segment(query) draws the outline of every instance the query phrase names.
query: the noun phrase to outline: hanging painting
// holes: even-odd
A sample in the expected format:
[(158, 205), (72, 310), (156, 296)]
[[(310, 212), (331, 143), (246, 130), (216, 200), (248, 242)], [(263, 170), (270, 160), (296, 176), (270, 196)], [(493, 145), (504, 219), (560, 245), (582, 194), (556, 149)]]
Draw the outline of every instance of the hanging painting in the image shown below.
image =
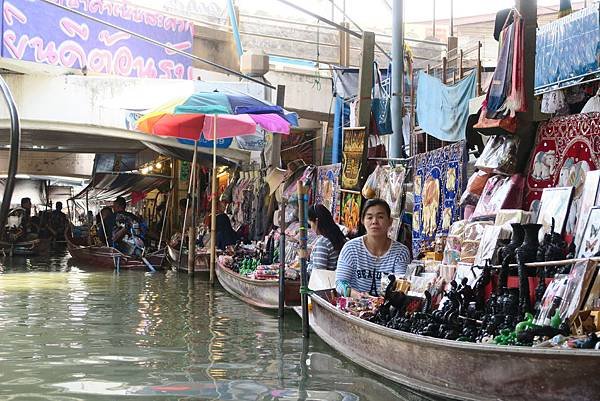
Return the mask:
[(341, 199), (340, 186), (340, 181), (341, 163), (317, 167), (316, 191), (315, 196), (315, 203), (323, 204), (331, 213), (336, 223), (339, 223), (340, 215), (340, 203)]
[(552, 223), (552, 219), (554, 219), (554, 232), (562, 234), (564, 229), (569, 212), (569, 208), (573, 191), (573, 187), (568, 187), (546, 188), (543, 192), (540, 203), (540, 206), (537, 218), (537, 223), (543, 225), (539, 233), (540, 241), (542, 241), (545, 233), (550, 233)]
[(600, 250), (600, 207), (595, 207), (590, 210), (587, 220), (587, 223), (577, 250), (577, 258), (585, 258), (595, 256)]
[(541, 123), (538, 129), (535, 147), (531, 157), (526, 187), (525, 208), (531, 210), (539, 208), (539, 201), (545, 188), (561, 186), (571, 186), (575, 187), (572, 206), (567, 219), (565, 229), (566, 239), (570, 241), (578, 226), (577, 222), (586, 173), (597, 168), (599, 164), (598, 156), (600, 152), (600, 113), (583, 113), (567, 116), (554, 118), (546, 122)]
[(340, 224), (344, 225), (351, 232), (357, 232), (360, 224), (360, 215), (362, 202), (362, 198), (360, 193), (347, 192), (342, 190), (342, 198), (341, 211)]
[(367, 152), (367, 135), (364, 128), (345, 128), (344, 133), (342, 153), (342, 173), (341, 184), (344, 189), (360, 191), (364, 182), (364, 176), (366, 172)]
[[(575, 238), (576, 244), (581, 238), (581, 234), (583, 231), (587, 222), (587, 217), (591, 208), (596, 205), (598, 189), (600, 182), (600, 170), (594, 170), (586, 173), (583, 187), (583, 191), (580, 198), (573, 201), (571, 207), (575, 207), (578, 209), (575, 234), (577, 238)], [(574, 205), (577, 200), (578, 205)]]
[(432, 250), (436, 234), (447, 234), (451, 224), (460, 218), (459, 200), (465, 183), (465, 142), (461, 141), (423, 154), (417, 155), (414, 160), (414, 198), (413, 221), (413, 255), (417, 256), (420, 252)]

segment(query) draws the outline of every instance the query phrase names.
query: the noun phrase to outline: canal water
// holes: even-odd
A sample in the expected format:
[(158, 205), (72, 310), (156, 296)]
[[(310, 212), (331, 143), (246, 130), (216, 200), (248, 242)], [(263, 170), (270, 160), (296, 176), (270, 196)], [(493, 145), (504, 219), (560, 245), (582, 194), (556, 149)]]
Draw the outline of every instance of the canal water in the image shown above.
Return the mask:
[(217, 285), (213, 288), (200, 277), (189, 279), (187, 275), (170, 272), (153, 274), (135, 271), (103, 271), (79, 264), (65, 253), (42, 258), (0, 258), (0, 400), (7, 400), (256, 400), (332, 400), (347, 401), (422, 400), (429, 399), (359, 368), (331, 349), (314, 334), (307, 342), (302, 339), (300, 319), (292, 313), (286, 314), (283, 325), (279, 323), (275, 313), (259, 310), (233, 298)]

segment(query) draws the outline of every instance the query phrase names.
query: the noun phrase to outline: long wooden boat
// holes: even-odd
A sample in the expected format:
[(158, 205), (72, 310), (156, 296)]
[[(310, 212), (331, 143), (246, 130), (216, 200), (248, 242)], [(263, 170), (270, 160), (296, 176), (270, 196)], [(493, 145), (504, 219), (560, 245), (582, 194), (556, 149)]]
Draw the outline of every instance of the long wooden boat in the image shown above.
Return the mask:
[(50, 248), (50, 239), (33, 239), (35, 240), (17, 242), (15, 243), (0, 241), (0, 252), (8, 256), (32, 256), (43, 255), (48, 253)]
[[(242, 276), (228, 268), (224, 267), (219, 263), (216, 263), (216, 274), (220, 283), (230, 294), (251, 305), (262, 308), (269, 309), (277, 309), (279, 305), (279, 285), (278, 280), (258, 280)], [(298, 305), (300, 301), (300, 280), (286, 280), (285, 285), (285, 296), (286, 306), (291, 306)]]
[(311, 327), (315, 333), (333, 348), (357, 364), (388, 379), (422, 392), (459, 400), (511, 400), (524, 399), (537, 401), (569, 400), (573, 401), (598, 399), (600, 392), (600, 381), (597, 376), (600, 369), (600, 350), (553, 349), (475, 344), (433, 338), (408, 333), (384, 327), (342, 312), (319, 294), (311, 294)]
[[(184, 249), (181, 256), (181, 258), (179, 261), (179, 249), (175, 248), (170, 245), (167, 245), (167, 252), (166, 257), (173, 269), (178, 270), (184, 272), (188, 272), (188, 254), (187, 249)], [(209, 273), (210, 254), (206, 252), (197, 252), (195, 259), (195, 267), (194, 271), (197, 273)]]
[(164, 250), (160, 250), (153, 253), (148, 254), (144, 257), (145, 261), (141, 258), (124, 254), (115, 248), (106, 246), (93, 246), (87, 245), (87, 238), (74, 238), (71, 234), (69, 229), (65, 235), (68, 250), (72, 257), (77, 260), (94, 267), (98, 267), (110, 269), (140, 269), (145, 270), (150, 269), (146, 261), (156, 270), (160, 269), (163, 263), (165, 255)]

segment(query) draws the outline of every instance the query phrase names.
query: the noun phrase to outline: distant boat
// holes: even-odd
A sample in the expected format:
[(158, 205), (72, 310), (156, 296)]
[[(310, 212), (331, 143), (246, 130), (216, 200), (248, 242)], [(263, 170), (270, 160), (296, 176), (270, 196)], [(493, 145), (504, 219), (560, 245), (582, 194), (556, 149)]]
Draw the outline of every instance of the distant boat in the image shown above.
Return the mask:
[[(249, 304), (260, 308), (275, 309), (279, 307), (279, 280), (258, 280), (243, 276), (226, 267), (222, 266), (220, 263), (216, 263), (216, 275), (221, 285), (231, 294), (243, 301)], [(294, 306), (299, 304), (300, 300), (300, 280), (285, 280), (285, 298), (286, 306)]]
[[(187, 249), (183, 249), (181, 259), (179, 259), (179, 249), (170, 245), (167, 245), (167, 253), (166, 257), (171, 266), (176, 270), (187, 272), (188, 270), (188, 253)], [(195, 267), (194, 271), (200, 273), (209, 273), (210, 254), (208, 251), (197, 250), (195, 260)]]
[(529, 347), (486, 345), (440, 339), (408, 333), (375, 324), (341, 311), (327, 300), (327, 291), (311, 294), (312, 308), (310, 324), (315, 333), (333, 348), (357, 364), (388, 379), (407, 386), (415, 390), (447, 398), (462, 400), (509, 400), (526, 399), (531, 401), (586, 400), (598, 399), (600, 392), (600, 381), (597, 376), (600, 366), (600, 351), (594, 350), (533, 348)]
[(67, 247), (70, 254), (75, 259), (97, 267), (101, 267), (109, 269), (141, 269), (145, 270), (151, 268), (157, 270), (161, 268), (164, 260), (165, 255), (164, 248), (153, 253), (149, 253), (143, 257), (138, 257), (131, 255), (127, 255), (112, 247), (104, 246), (88, 245), (88, 237), (77, 238), (73, 237), (72, 231), (69, 227), (65, 234), (65, 239), (67, 243)]
[(43, 255), (48, 253), (50, 248), (50, 239), (34, 239), (27, 241), (22, 241), (11, 243), (13, 242), (0, 241), (0, 252), (2, 252), (8, 256), (34, 256)]

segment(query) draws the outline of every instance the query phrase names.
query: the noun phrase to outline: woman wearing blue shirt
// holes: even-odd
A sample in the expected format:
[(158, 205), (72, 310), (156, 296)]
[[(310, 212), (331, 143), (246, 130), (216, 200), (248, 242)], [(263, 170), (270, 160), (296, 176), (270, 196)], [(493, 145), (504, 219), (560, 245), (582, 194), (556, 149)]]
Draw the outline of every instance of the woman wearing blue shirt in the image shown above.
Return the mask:
[(366, 234), (347, 242), (342, 249), (338, 261), (336, 273), (336, 288), (338, 293), (345, 296), (360, 297), (368, 295), (373, 296), (380, 296), (379, 291), (382, 275), (393, 274), (399, 278), (404, 276), (407, 266), (410, 261), (410, 255), (407, 247), (389, 238), (388, 232), (393, 222), (389, 205), (383, 199), (371, 199), (366, 202), (361, 215), (361, 221), (366, 230)]

